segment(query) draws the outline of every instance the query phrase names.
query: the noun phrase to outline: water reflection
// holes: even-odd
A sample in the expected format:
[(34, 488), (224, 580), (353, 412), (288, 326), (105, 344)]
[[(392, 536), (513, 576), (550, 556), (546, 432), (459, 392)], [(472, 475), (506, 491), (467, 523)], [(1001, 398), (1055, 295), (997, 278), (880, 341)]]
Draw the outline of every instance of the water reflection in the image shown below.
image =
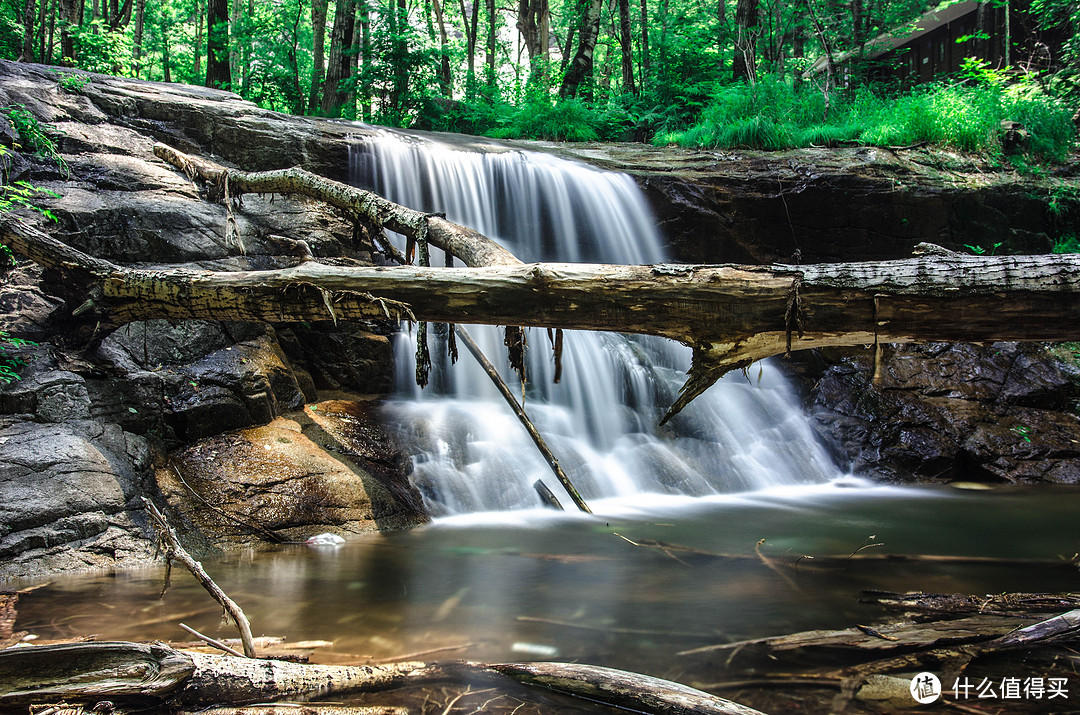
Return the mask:
[[(383, 658), (447, 647), (439, 658), (497, 661), (559, 659), (595, 663), (678, 679), (703, 664), (675, 654), (698, 646), (810, 629), (872, 622), (886, 614), (856, 601), (861, 589), (977, 593), (1076, 590), (1080, 577), (1074, 567), (1051, 568), (1054, 559), (1072, 557), (1080, 543), (1075, 517), (1080, 495), (1074, 490), (1032, 490), (971, 493), (939, 488), (910, 489), (825, 485), (689, 500), (672, 497), (597, 503), (598, 517), (571, 514), (477, 515), (446, 520), (412, 532), (369, 536), (336, 549), (295, 547), (204, 562), (213, 576), (246, 610), (257, 634), (333, 641), (333, 647), (316, 652), (315, 660)], [(148, 569), (111, 575), (62, 578), (22, 599), (16, 628), (47, 638), (94, 634), (101, 638), (185, 640), (179, 620), (216, 637), (232, 636), (216, 608), (187, 574), (177, 574), (164, 600), (157, 600), (162, 570)], [(879, 555), (916, 554), (1039, 561), (1032, 566), (1008, 562), (890, 562)], [(856, 559), (843, 558), (869, 542)]]

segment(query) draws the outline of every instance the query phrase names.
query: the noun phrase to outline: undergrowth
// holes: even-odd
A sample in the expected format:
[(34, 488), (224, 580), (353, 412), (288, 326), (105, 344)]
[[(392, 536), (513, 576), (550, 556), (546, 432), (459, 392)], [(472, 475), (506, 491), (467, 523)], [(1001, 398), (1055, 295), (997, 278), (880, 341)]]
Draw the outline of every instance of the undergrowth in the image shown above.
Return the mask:
[(814, 146), (860, 145), (901, 146), (925, 143), (971, 152), (999, 155), (1003, 150), (1002, 120), (1019, 122), (1029, 132), (1024, 151), (1034, 160), (1061, 161), (1075, 144), (1075, 132), (1070, 111), (1063, 103), (1042, 91), (1034, 81), (1008, 85), (1003, 82), (950, 82), (925, 85), (900, 94), (887, 94), (879, 90), (864, 88), (849, 92), (834, 92), (827, 109), (822, 93), (772, 78), (764, 78), (753, 85), (733, 83), (718, 90), (696, 123), (685, 130), (662, 132), (653, 140), (656, 145), (675, 144), (686, 147), (777, 149)]
[(8, 384), (19, 379), (17, 369), (26, 364), (24, 360), (12, 351), (21, 347), (34, 346), (33, 342), (12, 337), (6, 331), (0, 331), (0, 384)]

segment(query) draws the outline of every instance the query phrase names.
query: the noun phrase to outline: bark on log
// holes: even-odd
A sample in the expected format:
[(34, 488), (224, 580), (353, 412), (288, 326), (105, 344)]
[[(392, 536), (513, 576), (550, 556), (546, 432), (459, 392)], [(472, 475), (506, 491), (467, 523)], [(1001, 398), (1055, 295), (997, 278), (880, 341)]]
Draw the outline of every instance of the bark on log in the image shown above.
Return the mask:
[(185, 269), (148, 271), (122, 267), (85, 255), (11, 217), (0, 218), (0, 242), (46, 267), (62, 269), (92, 298), (102, 326), (154, 318), (284, 322), (408, 318), (435, 322), (478, 323), (629, 332), (665, 336), (693, 346), (694, 356), (688, 380), (669, 417), (731, 369), (792, 349), (880, 342), (1034, 340), (1074, 340), (1080, 332), (1080, 255), (985, 256), (937, 255), (894, 261), (796, 266), (675, 265), (629, 266), (554, 263), (473, 268), (342, 268), (307, 262), (282, 270), (227, 273)]
[(275, 193), (304, 196), (330, 204), (355, 222), (361, 222), (392, 230), (416, 240), (427, 240), (433, 245), (451, 252), (469, 266), (496, 265), (520, 265), (521, 261), (503, 247), (476, 231), (452, 222), (439, 215), (429, 214), (396, 204), (372, 192), (327, 179), (298, 168), (252, 173), (229, 169), (213, 162), (181, 152), (167, 145), (159, 143), (154, 146), (154, 154), (193, 177), (197, 176), (211, 187), (210, 200), (227, 197), (235, 199), (247, 193)]
[(74, 703), (107, 699), (167, 703), (172, 707), (192, 708), (197, 706), (251, 703), (290, 697), (314, 697), (378, 691), (466, 675), (469, 679), (507, 677), (608, 704), (659, 715), (760, 715), (757, 710), (669, 681), (615, 669), (575, 664), (547, 663), (484, 664), (480, 663), (433, 664), (413, 662), (360, 666), (329, 666), (178, 651), (161, 644), (83, 643), (0, 650), (0, 708), (63, 699)]

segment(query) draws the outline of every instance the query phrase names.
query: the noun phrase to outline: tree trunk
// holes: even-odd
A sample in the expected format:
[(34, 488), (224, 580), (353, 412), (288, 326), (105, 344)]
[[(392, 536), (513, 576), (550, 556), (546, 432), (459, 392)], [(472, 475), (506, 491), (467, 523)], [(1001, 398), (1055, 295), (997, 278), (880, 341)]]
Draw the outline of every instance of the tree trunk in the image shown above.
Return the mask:
[(588, 83), (592, 76), (594, 51), (599, 32), (600, 21), (603, 4), (603, 0), (589, 0), (582, 17), (579, 32), (580, 39), (576, 53), (564, 77), (559, 93), (561, 97), (577, 97), (580, 91), (587, 98), (591, 93), (587, 88), (582, 92), (582, 85)]
[(76, 59), (72, 29), (80, 26), (81, 20), (79, 10), (82, 0), (59, 0), (61, 36), (61, 57), (73, 63)]
[(369, 0), (360, 0), (359, 9), (360, 14), (359, 19), (361, 34), (361, 55), (363, 63), (362, 68), (361, 83), (359, 87), (360, 93), (360, 105), (363, 121), (370, 121), (372, 117), (372, 95), (370, 77), (372, 59), (370, 9)]
[(207, 57), (205, 86), (223, 89), (231, 89), (232, 79), (229, 58), (229, 0), (208, 0), (207, 15)]
[(486, 0), (486, 6), (488, 23), (485, 83), (490, 94), (488, 99), (491, 99), (497, 89), (496, 78), (497, 54), (497, 38), (496, 34), (497, 18), (497, 8), (495, 0)]
[(141, 70), (142, 48), (144, 28), (146, 0), (137, 0), (133, 41), (133, 72), (136, 78), (140, 77)]
[[(298, 57), (299, 35), (299, 28), (303, 13), (302, 3), (298, 3), (291, 30), (292, 34), (289, 44), (288, 57), (292, 68), (292, 114), (303, 115), (306, 104), (306, 98), (302, 90)], [(239, 0), (233, 0), (235, 9), (239, 7)]]
[(170, 0), (163, 0), (162, 5), (162, 13), (163, 17), (161, 30), (162, 38), (162, 55), (163, 77), (164, 82), (168, 83), (172, 82), (171, 71), (171, 64), (169, 40), (169, 34), (171, 30), (171, 24), (169, 21), (169, 6)]
[[(349, 51), (346, 58), (347, 77), (351, 80), (348, 84), (346, 95), (345, 107), (343, 111), (343, 116), (351, 120), (357, 117), (357, 105), (360, 55), (363, 50), (364, 42), (354, 14)], [(367, 0), (356, 0), (355, 7), (359, 7), (362, 12), (367, 12)]]
[(738, 0), (736, 12), (736, 38), (733, 62), (733, 79), (751, 82), (756, 81), (756, 38), (758, 22), (758, 0)]
[(202, 35), (203, 29), (203, 10), (204, 4), (197, 0), (195, 1), (197, 18), (196, 17), (196, 24), (193, 73), (194, 75), (194, 81), (198, 82), (201, 71), (202, 43), (203, 41)]
[(328, 0), (313, 0), (311, 8), (311, 18), (313, 33), (313, 65), (310, 90), (308, 100), (308, 113), (314, 113), (320, 108), (321, 88), (325, 73), (325, 60), (324, 53), (326, 20), (328, 8)]
[(462, 19), (466, 38), (467, 62), (466, 87), (466, 96), (471, 99), (475, 90), (475, 58), (478, 35), (479, 0), (472, 0), (470, 7), (466, 5), (466, 0), (459, 0)]
[(116, 2), (111, 0), (111, 15), (109, 21), (109, 26), (110, 32), (117, 32), (122, 31), (129, 25), (132, 16), (133, 4), (132, 0), (124, 0), (124, 4), (118, 7)]
[[(822, 346), (921, 341), (1067, 340), (1077, 338), (1078, 322), (1062, 317), (1080, 315), (1080, 256), (969, 256), (944, 251), (905, 261), (797, 266), (616, 266), (573, 264), (523, 264), (501, 247), (476, 232), (438, 217), (401, 207), (365, 191), (292, 169), (258, 173), (228, 172), (230, 195), (276, 192), (308, 196), (325, 201), (354, 219), (429, 241), (479, 268), (338, 268), (308, 261), (284, 270), (229, 273), (176, 270), (140, 271), (91, 258), (10, 218), (3, 220), (0, 241), (40, 264), (67, 273), (69, 290), (94, 297), (93, 320), (106, 329), (134, 320), (156, 318), (288, 322), (396, 317), (436, 322), (475, 323), (631, 332), (664, 336), (693, 346), (694, 355), (688, 381), (665, 421), (730, 370), (781, 352)], [(221, 167), (157, 144), (156, 153), (220, 188), (227, 172)]]
[(620, 22), (619, 31), (619, 36), (621, 51), (622, 84), (624, 93), (636, 94), (633, 65), (632, 31), (630, 15), (629, 0), (618, 0), (619, 18)]
[(642, 68), (640, 85), (643, 92), (644, 92), (650, 72), (650, 64), (649, 49), (647, 0), (640, 0), (641, 27), (641, 64)]
[(534, 78), (542, 78), (547, 77), (549, 56), (550, 13), (548, 0), (519, 0), (517, 27), (523, 38), (530, 60), (530, 76)]
[[(229, 60), (231, 77), (240, 77), (243, 73), (241, 47), (249, 41), (246, 35), (245, 26), (245, 20), (242, 13), (242, 0), (231, 0), (229, 30), (231, 41), (229, 45)], [(298, 3), (297, 13), (302, 13), (302, 3)], [(294, 105), (293, 114), (303, 114), (302, 108), (297, 112)], [(296, 28), (294, 23), (294, 40), (296, 36)], [(295, 41), (292, 46), (295, 52)]]
[(335, 7), (335, 19), (331, 34), (331, 46), (327, 66), (326, 78), (324, 83), (321, 108), (323, 115), (330, 117), (340, 117), (346, 101), (346, 92), (341, 89), (342, 82), (348, 79), (349, 65), (346, 50), (351, 46), (354, 27), (356, 6), (354, 0), (337, 0)]
[[(21, 62), (34, 62), (35, 58), (34, 45), (34, 29), (37, 12), (36, 0), (25, 0), (23, 12), (23, 29), (24, 33), (22, 49), (18, 59)], [(48, 0), (41, 0), (43, 6)]]
[(440, 60), (438, 76), (441, 94), (448, 98), (452, 98), (453, 94), (452, 87), (452, 74), (450, 62), (447, 33), (444, 20), (441, 0), (432, 0), (432, 4), (439, 35), (440, 49)]

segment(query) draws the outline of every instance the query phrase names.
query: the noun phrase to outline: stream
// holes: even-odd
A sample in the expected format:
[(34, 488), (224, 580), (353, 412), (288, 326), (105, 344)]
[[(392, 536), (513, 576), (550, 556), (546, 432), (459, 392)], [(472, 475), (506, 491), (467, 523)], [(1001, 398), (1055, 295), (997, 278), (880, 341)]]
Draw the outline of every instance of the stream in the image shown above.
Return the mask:
[[(469, 644), (431, 659), (583, 661), (682, 680), (708, 677), (709, 658), (676, 655), (696, 647), (816, 628), (848, 627), (889, 617), (882, 608), (857, 602), (862, 589), (984, 594), (1018, 591), (1076, 592), (1080, 584), (1076, 567), (1053, 567), (1044, 562), (1067, 562), (1080, 548), (1075, 516), (1080, 507), (1080, 492), (1060, 488), (969, 490), (946, 487), (880, 487), (848, 479), (825, 485), (799, 486), (693, 499), (678, 497), (597, 501), (595, 516), (545, 511), (477, 514), (441, 519), (426, 527), (359, 538), (339, 547), (292, 546), (203, 560), (208, 572), (246, 610), (255, 632), (296, 641), (322, 639), (334, 644), (314, 652), (314, 661), (329, 662), (364, 656), (381, 658)], [(47, 639), (93, 634), (99, 639), (186, 640), (178, 621), (217, 637), (234, 637), (205, 591), (185, 572), (174, 572), (172, 588), (159, 600), (163, 569), (148, 568), (101, 575), (60, 576), (20, 600), (17, 628)], [(890, 561), (885, 555), (980, 557), (1001, 561)], [(785, 579), (754, 552), (762, 538), (761, 553), (784, 566)], [(814, 566), (813, 557), (840, 556), (824, 568)]]

